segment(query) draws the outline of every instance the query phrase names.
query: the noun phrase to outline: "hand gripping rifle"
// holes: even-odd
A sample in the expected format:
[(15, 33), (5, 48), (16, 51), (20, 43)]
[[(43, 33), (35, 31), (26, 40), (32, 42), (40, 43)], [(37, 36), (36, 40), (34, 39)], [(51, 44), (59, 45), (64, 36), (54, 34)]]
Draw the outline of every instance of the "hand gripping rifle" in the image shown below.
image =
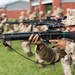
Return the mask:
[(1, 35), (0, 34), (0, 39), (2, 39), (6, 41), (10, 41), (11, 39), (11, 41), (18, 40), (28, 40), (31, 34), (36, 35), (37, 33), (40, 37), (41, 39), (42, 37), (43, 42), (47, 42), (51, 39), (57, 39), (66, 38), (70, 39), (75, 40), (75, 32), (65, 32), (53, 30), (46, 30), (48, 31), (40, 32), (28, 32), (14, 33), (8, 33)]

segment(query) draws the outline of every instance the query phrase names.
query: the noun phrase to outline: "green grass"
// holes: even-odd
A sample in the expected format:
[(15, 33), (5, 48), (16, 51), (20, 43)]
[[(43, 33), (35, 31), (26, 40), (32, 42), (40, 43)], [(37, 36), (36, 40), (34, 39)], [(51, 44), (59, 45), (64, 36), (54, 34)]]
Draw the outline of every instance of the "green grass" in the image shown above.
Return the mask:
[[(47, 67), (42, 69), (38, 67), (39, 65), (32, 62), (19, 55), (13, 51), (8, 51), (6, 47), (1, 43), (0, 44), (0, 75), (61, 75), (63, 72), (62, 66), (61, 66), (60, 62), (55, 64), (57, 65), (54, 67), (56, 67), (56, 71), (53, 71), (53, 69), (51, 65), (47, 66)], [(27, 56), (24, 52), (21, 47), (21, 41), (14, 41), (13, 44), (13, 48), (17, 51), (26, 56)], [(33, 52), (34, 54), (34, 45), (31, 46)], [(34, 56), (29, 59), (35, 60), (35, 56)]]

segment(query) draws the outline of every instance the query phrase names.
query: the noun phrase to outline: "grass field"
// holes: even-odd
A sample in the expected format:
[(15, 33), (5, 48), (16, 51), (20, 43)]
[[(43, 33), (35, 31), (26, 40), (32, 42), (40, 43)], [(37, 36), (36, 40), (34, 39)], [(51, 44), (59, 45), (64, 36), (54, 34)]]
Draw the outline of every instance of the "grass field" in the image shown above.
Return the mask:
[[(13, 51), (8, 51), (6, 47), (1, 43), (0, 44), (0, 75), (61, 75), (63, 72), (62, 66), (61, 66), (60, 62), (55, 64), (57, 65), (54, 67), (56, 67), (56, 71), (53, 71), (53, 69), (51, 65), (47, 66), (48, 67), (41, 69), (43, 68), (39, 68), (39, 65), (32, 62), (19, 55)], [(21, 47), (21, 41), (13, 41), (13, 48), (17, 51), (26, 56), (27, 56), (24, 52)], [(34, 54), (34, 46), (32, 45), (31, 47)], [(35, 60), (35, 56), (34, 56), (29, 59), (31, 59)], [(73, 74), (73, 70), (72, 68), (72, 72)]]

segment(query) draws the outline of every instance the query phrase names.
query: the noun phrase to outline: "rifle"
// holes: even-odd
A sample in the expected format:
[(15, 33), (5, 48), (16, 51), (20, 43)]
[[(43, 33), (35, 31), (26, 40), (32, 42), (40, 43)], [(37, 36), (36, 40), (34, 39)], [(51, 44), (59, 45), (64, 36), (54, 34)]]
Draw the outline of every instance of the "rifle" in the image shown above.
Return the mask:
[[(56, 28), (60, 28), (65, 27), (63, 26), (65, 25), (60, 22), (53, 20), (46, 20), (46, 22), (44, 18), (44, 21), (36, 20), (25, 20), (21, 23), (24, 23), (24, 25), (27, 24), (31, 24), (36, 26), (34, 27), (39, 26), (45, 25), (49, 28), (47, 29), (51, 29), (54, 28), (52, 29)], [(20, 24), (20, 22), (16, 21), (14, 22), (6, 22), (5, 25), (7, 23), (11, 25), (12, 24)]]
[[(22, 23), (25, 24), (32, 24), (40, 22), (40, 20), (23, 20)], [(19, 24), (21, 23), (17, 20), (13, 22), (5, 22), (5, 24), (11, 24), (9, 25), (14, 24)]]
[(11, 41), (18, 40), (28, 40), (31, 34), (36, 35), (37, 33), (40, 37), (41, 38), (43, 39), (43, 42), (47, 42), (51, 39), (57, 39), (66, 38), (70, 39), (75, 40), (75, 32), (65, 32), (53, 30), (46, 30), (48, 31), (40, 32), (28, 32), (14, 33), (8, 33), (1, 35), (0, 34), (0, 39), (2, 39), (6, 41), (10, 41), (11, 39)]
[(61, 28), (65, 28), (64, 24), (63, 24), (60, 22), (53, 22), (49, 23), (41, 22), (37, 24), (35, 24), (35, 27), (45, 25), (49, 28), (47, 29), (52, 29)]
[[(46, 23), (57, 22), (61, 22), (63, 20), (61, 19), (56, 21), (55, 19), (48, 18), (46, 19), (42, 19), (38, 20), (40, 19), (30, 20), (23, 20), (22, 23), (25, 24), (37, 24), (41, 22), (44, 22), (46, 25)], [(17, 24), (21, 23), (17, 20), (13, 21), (15, 22), (7, 22), (5, 23), (12, 24)]]

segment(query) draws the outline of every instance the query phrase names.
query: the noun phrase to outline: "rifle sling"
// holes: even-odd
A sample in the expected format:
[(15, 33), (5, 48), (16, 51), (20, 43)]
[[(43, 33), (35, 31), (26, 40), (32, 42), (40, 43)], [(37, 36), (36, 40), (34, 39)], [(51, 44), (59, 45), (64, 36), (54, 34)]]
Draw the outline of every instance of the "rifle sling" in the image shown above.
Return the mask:
[[(15, 52), (26, 59), (27, 59), (37, 64), (41, 64), (42, 63), (39, 63), (29, 58), (18, 52), (13, 48), (5, 41), (3, 41), (3, 45), (4, 45), (10, 48)], [(52, 62), (49, 64), (42, 64), (44, 65), (56, 65), (54, 64), (56, 63)]]

